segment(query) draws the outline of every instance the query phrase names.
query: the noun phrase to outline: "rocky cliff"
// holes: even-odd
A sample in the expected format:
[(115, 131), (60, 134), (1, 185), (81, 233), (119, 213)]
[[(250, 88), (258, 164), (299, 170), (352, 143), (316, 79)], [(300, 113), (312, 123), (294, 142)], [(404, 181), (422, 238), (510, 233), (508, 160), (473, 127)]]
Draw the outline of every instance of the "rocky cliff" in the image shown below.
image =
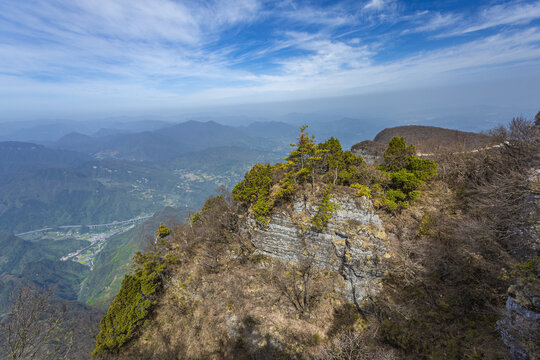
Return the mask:
[(209, 199), (198, 213), (156, 243), (156, 250), (137, 257), (133, 274), (126, 282), (103, 322), (97, 344), (98, 356), (128, 359), (152, 358), (175, 359), (482, 359), (538, 359), (539, 348), (538, 235), (538, 176), (527, 182), (525, 173), (540, 163), (537, 127), (515, 120), (506, 131), (504, 145), (481, 152), (457, 152), (426, 159), (418, 159), (402, 137), (391, 139), (381, 165), (376, 168), (349, 151), (343, 151), (335, 138), (316, 145), (302, 127), (297, 146), (284, 163), (255, 165), (231, 192)]
[(317, 212), (316, 203), (307, 196), (298, 196), (288, 208), (274, 212), (268, 225), (263, 228), (257, 225), (254, 219), (248, 219), (249, 227), (244, 230), (259, 253), (274, 257), (285, 262), (312, 262), (319, 267), (339, 273), (347, 283), (343, 294), (345, 298), (361, 307), (362, 301), (378, 292), (384, 272), (384, 259), (386, 255), (386, 248), (384, 243), (386, 236), (382, 222), (376, 214), (371, 201), (365, 197), (357, 197), (350, 191), (334, 197), (333, 201), (337, 204), (337, 209), (323, 231), (314, 230), (310, 222)]
[[(540, 290), (539, 285), (527, 284), (521, 282), (510, 287), (508, 293), (509, 295), (506, 304), (506, 314), (497, 324), (504, 342), (514, 360), (535, 360), (540, 359)], [(540, 268), (537, 273), (540, 278)]]
[(525, 196), (522, 202), (522, 216), (516, 219), (517, 224), (510, 228), (509, 235), (516, 246), (511, 249), (520, 259), (530, 259), (521, 263), (516, 272), (518, 279), (508, 290), (508, 297), (506, 303), (506, 313), (497, 325), (505, 344), (514, 360), (535, 360), (540, 359), (540, 257), (531, 257), (531, 255), (540, 253), (540, 169), (533, 169), (529, 174), (527, 184), (529, 195)]

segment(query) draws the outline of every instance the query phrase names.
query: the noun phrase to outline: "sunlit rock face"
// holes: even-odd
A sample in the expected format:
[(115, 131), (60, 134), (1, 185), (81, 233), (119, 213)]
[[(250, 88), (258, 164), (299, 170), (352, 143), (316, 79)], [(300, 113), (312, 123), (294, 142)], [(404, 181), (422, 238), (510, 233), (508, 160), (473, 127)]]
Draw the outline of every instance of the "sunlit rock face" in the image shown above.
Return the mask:
[(365, 198), (356, 198), (352, 196), (340, 195), (332, 199), (338, 206), (324, 230), (316, 231), (312, 226), (311, 221), (317, 212), (317, 204), (309, 200), (307, 196), (303, 198), (298, 197), (288, 209), (274, 212), (268, 225), (262, 228), (252, 218), (248, 222), (248, 232), (252, 242), (260, 253), (277, 258), (283, 261), (296, 263), (311, 262), (318, 267), (340, 273), (345, 281), (344, 297), (361, 307), (363, 300), (379, 291), (382, 278), (384, 274), (384, 261), (386, 254), (386, 247), (384, 243), (386, 236), (381, 220), (375, 213), (371, 201)]

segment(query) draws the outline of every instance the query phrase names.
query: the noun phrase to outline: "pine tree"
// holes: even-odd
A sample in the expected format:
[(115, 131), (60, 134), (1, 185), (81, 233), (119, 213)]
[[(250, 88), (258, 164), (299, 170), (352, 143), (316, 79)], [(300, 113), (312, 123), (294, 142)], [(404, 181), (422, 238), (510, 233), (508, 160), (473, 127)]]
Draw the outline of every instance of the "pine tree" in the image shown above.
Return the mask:
[(311, 177), (312, 188), (314, 186), (316, 170), (322, 159), (322, 154), (327, 151), (319, 148), (315, 143), (314, 136), (310, 137), (306, 131), (307, 125), (300, 126), (300, 136), (297, 137), (297, 142), (290, 145), (294, 148), (286, 159), (288, 161), (288, 165), (291, 170), (296, 171), (296, 177), (298, 182), (301, 183), (307, 181), (308, 177)]

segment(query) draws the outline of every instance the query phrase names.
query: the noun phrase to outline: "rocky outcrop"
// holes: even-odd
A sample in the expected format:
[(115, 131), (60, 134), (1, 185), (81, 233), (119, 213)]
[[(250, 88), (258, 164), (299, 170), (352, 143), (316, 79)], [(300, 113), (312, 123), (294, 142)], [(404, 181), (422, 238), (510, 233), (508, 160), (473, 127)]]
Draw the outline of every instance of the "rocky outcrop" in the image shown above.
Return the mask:
[(386, 255), (386, 248), (384, 242), (386, 235), (380, 218), (375, 214), (371, 201), (365, 198), (357, 198), (352, 195), (342, 194), (331, 199), (339, 206), (323, 231), (316, 231), (311, 225), (311, 221), (317, 212), (317, 205), (306, 198), (296, 198), (291, 207), (274, 212), (268, 225), (263, 228), (253, 220), (249, 220), (249, 237), (260, 253), (277, 258), (285, 262), (299, 262), (309, 261), (322, 268), (340, 273), (347, 284), (343, 295), (361, 308), (363, 300), (379, 290), (384, 271), (384, 259)]
[(498, 322), (497, 326), (513, 360), (535, 360), (540, 359), (540, 266), (539, 257), (530, 257), (540, 253), (540, 169), (532, 169), (528, 177), (528, 187), (531, 193), (524, 198), (521, 217), (527, 220), (509, 228), (509, 237), (513, 240), (508, 249), (519, 258), (526, 260), (526, 266), (521, 270), (516, 283), (509, 288), (505, 316)]
[(506, 303), (506, 314), (504, 318), (498, 322), (498, 326), (503, 340), (514, 360), (536, 360), (540, 359), (540, 288), (537, 280), (536, 285), (529, 283), (526, 284), (522, 283), (510, 287), (509, 292), (509, 296)]

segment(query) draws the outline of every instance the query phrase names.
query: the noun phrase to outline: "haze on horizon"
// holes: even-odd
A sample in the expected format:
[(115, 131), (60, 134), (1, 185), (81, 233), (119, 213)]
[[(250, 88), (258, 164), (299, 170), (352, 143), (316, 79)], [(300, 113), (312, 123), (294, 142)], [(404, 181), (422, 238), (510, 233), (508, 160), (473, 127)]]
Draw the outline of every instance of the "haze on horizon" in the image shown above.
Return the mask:
[(34, 1), (4, 0), (0, 5), (0, 121), (62, 118), (84, 120), (112, 117), (176, 118), (180, 116), (250, 116), (270, 119), (292, 113), (321, 113), (329, 117), (392, 118), (402, 122), (441, 123), (446, 115), (462, 119), (463, 127), (486, 128), (484, 114), (492, 121), (504, 121), (514, 115), (533, 116), (540, 106), (540, 1), (415, 1), (393, 0), (333, 1), (265, 1), (259, 0), (213, 1), (74, 0)]

